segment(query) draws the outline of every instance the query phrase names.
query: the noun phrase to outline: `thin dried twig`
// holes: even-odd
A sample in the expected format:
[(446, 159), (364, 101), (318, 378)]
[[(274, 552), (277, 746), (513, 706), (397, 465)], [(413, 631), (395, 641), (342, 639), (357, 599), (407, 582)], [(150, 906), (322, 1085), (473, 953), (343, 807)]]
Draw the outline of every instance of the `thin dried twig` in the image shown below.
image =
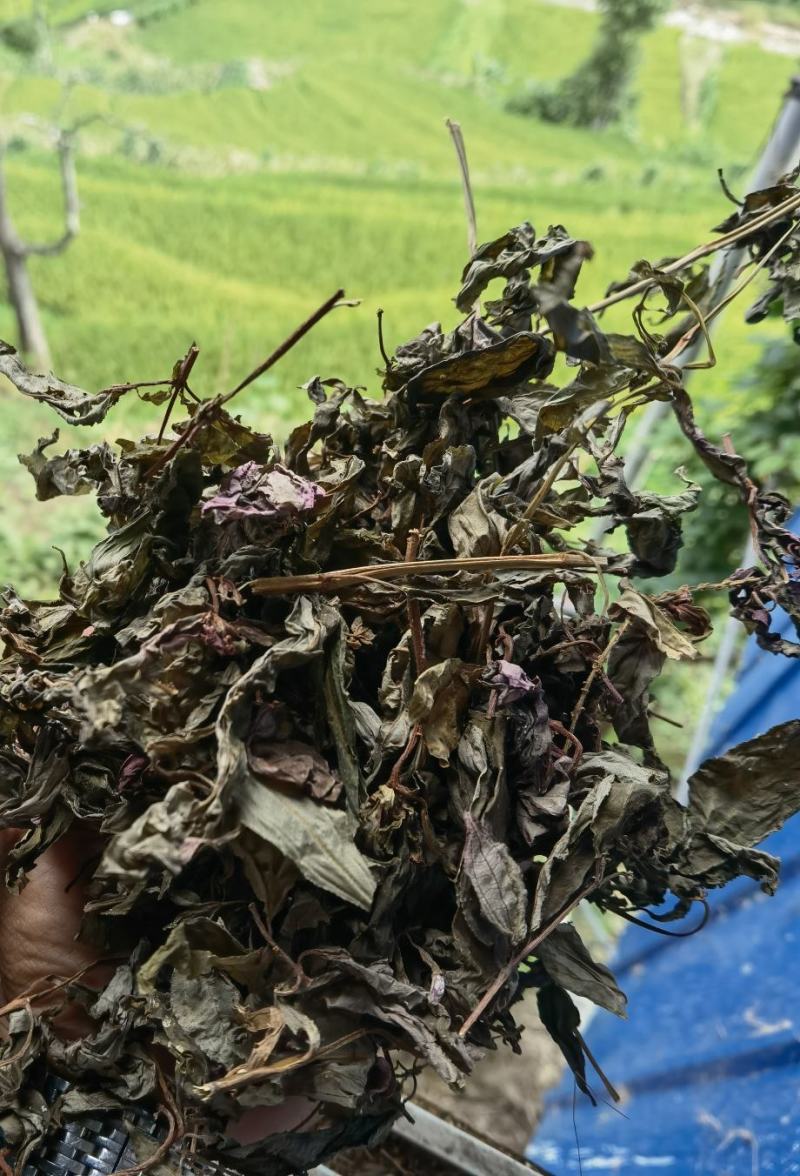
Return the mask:
[(141, 1176), (154, 1167), (167, 1155), (182, 1132), (182, 1122), (180, 1113), (165, 1080), (158, 1069), (157, 1077), (164, 1104), (159, 1108), (162, 1114), (167, 1118), (168, 1126), (166, 1137), (157, 1149), (147, 1160), (130, 1168), (121, 1170), (116, 1176)]
[(594, 660), (591, 670), (584, 683), (580, 694), (572, 711), (569, 729), (570, 733), (574, 733), (578, 721), (582, 712), (591, 687), (611, 652), (630, 626), (631, 618), (629, 617), (622, 622), (605, 647)]
[(505, 554), (522, 538), (523, 532), (522, 522), (530, 521), (562, 472), (565, 466), (571, 458), (577, 447), (576, 442), (553, 463), (528, 504), (521, 518), (508, 532), (501, 548), (501, 553)]
[[(663, 267), (663, 274), (676, 273), (693, 262), (742, 241), (763, 227), (800, 208), (800, 192), (758, 217), (714, 240), (696, 247), (673, 262)], [(588, 306), (589, 312), (598, 313), (645, 290), (654, 283), (652, 278), (644, 278)]]
[(303, 970), (274, 939), (260, 915), (255, 903), (248, 904), (248, 909), (265, 941), (275, 956), (283, 960), (295, 977), (296, 983), (293, 992), (307, 983), (307, 978)]
[(467, 234), (469, 257), (473, 256), (477, 248), (477, 226), (475, 204), (471, 184), (465, 144), (460, 124), (448, 117), (445, 121), (453, 142), (458, 160), (461, 176), (467, 222)]
[(475, 644), (475, 660), (480, 662), (486, 652), (489, 642), (494, 615), (495, 601), (491, 600), (484, 605), (480, 613), (481, 617)]
[(128, 391), (151, 387), (162, 387), (171, 383), (171, 379), (162, 379), (153, 381), (143, 381), (111, 385), (102, 391), (112, 394), (122, 393)]
[(292, 348), (324, 317), (344, 298), (344, 291), (340, 289), (329, 298), (287, 337), (264, 361), (238, 384), (233, 390), (225, 394), (203, 402), (196, 412), (191, 422), (149, 471), (149, 477), (153, 477), (158, 473), (173, 459), (177, 452), (191, 441), (207, 423), (211, 421), (218, 410), (236, 395), (268, 370)]
[(79, 979), (94, 968), (100, 965), (125, 962), (128, 958), (124, 956), (114, 956), (110, 957), (101, 957), (84, 966), (69, 976), (55, 981), (46, 987), (32, 992), (33, 984), (17, 997), (4, 1004), (0, 1009), (0, 1016), (5, 1016), (16, 1010), (38, 1001), (60, 990)]
[(481, 1016), (506, 983), (519, 967), (581, 901), (601, 885), (604, 880), (602, 871), (603, 867), (602, 859), (598, 859), (592, 878), (569, 902), (564, 905), (508, 963), (501, 971), (459, 1029), (459, 1036), (465, 1036)]
[[(241, 1066), (218, 1079), (196, 1088), (203, 1098), (208, 1098), (220, 1091), (232, 1091), (277, 1075), (302, 1068), (316, 1060), (328, 1056), (345, 1047), (366, 1037), (385, 1036), (379, 1028), (359, 1028), (348, 1033), (327, 1044), (315, 1047), (311, 1046), (301, 1054), (292, 1054), (260, 1067), (249, 1069)], [(122, 1176), (132, 1176), (133, 1170)]]
[[(409, 597), (407, 604), (407, 609), (416, 673), (421, 674), (427, 665), (419, 601), (413, 597)], [(416, 562), (421, 538), (420, 531), (412, 530), (408, 535), (406, 555), (406, 562)]]
[(385, 344), (383, 329), (383, 324), (384, 312), (383, 308), (378, 308), (376, 312), (379, 351), (388, 371), (392, 368), (393, 364), (391, 357), (388, 355)]
[[(797, 229), (797, 224), (793, 221), (789, 228), (751, 268), (744, 278), (723, 298), (711, 308), (702, 323), (702, 326), (708, 338), (707, 325), (712, 321), (748, 286), (776, 252)], [(672, 362), (693, 342), (698, 330), (701, 329), (701, 323), (697, 321), (686, 331), (663, 361), (665, 365)]]
[(728, 184), (722, 167), (718, 167), (717, 170), (718, 179), (723, 192), (730, 201), (739, 207), (743, 207), (744, 201), (736, 197), (733, 193)]
[(184, 358), (178, 366), (172, 380), (173, 389), (157, 438), (159, 444), (162, 440), (172, 412), (179, 395), (186, 387), (189, 375), (199, 355), (199, 350), (195, 343), (192, 343)]
[(600, 1066), (579, 1030), (576, 1027), (575, 1034), (581, 1048), (603, 1084), (607, 1092), (614, 1102), (620, 1102), (620, 1095), (608, 1078)]
[(279, 595), (307, 592), (334, 593), (366, 581), (388, 581), (432, 575), (446, 575), (458, 572), (495, 573), (527, 570), (532, 571), (577, 569), (589, 571), (605, 568), (605, 562), (576, 552), (556, 555), (505, 555), (372, 564), (329, 572), (291, 576), (258, 578), (244, 585), (257, 595)]
[(403, 793), (403, 788), (400, 779), (402, 769), (408, 761), (415, 750), (421, 738), (422, 732), (421, 726), (417, 723), (411, 731), (405, 747), (392, 768), (388, 782), (390, 787), (396, 792)]
[(650, 708), (648, 710), (648, 716), (664, 722), (674, 727), (681, 729), (685, 728), (685, 724), (678, 721), (654, 709)]
[(273, 366), (290, 350), (324, 317), (345, 297), (344, 289), (339, 289), (328, 299), (301, 324), (260, 364), (243, 379), (233, 390), (222, 397), (220, 403), (225, 404), (250, 384)]
[[(692, 329), (692, 339), (699, 330), (703, 334), (708, 350), (708, 359), (701, 361), (688, 362), (684, 366), (684, 370), (708, 369), (716, 366), (716, 357), (708, 325), (709, 317), (705, 317), (698, 306), (684, 289), (682, 297), (695, 317), (696, 321)], [(666, 367), (673, 357), (677, 357), (677, 351), (669, 354), (663, 362)]]

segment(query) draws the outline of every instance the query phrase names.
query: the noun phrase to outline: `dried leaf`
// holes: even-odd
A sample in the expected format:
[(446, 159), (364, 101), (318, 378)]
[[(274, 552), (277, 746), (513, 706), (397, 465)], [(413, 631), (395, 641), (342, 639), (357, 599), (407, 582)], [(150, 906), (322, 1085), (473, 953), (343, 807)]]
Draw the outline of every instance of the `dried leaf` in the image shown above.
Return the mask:
[(408, 707), (408, 717), (410, 721), (421, 725), (426, 743), (432, 755), (445, 763), (460, 740), (460, 721), (469, 701), (470, 685), (479, 672), (477, 667), (467, 665), (458, 658), (449, 658), (444, 661), (425, 670), (417, 677)]
[(587, 999), (621, 1017), (625, 1017), (626, 997), (618, 986), (610, 969), (592, 959), (573, 924), (563, 923), (537, 947), (537, 955), (554, 984), (576, 995)]
[(527, 931), (527, 917), (528, 897), (520, 869), (503, 843), (495, 839), (483, 825), (475, 821), (469, 813), (465, 817), (466, 836), (461, 864), (461, 870), (477, 900), (481, 915), (506, 944), (509, 951), (523, 941)]

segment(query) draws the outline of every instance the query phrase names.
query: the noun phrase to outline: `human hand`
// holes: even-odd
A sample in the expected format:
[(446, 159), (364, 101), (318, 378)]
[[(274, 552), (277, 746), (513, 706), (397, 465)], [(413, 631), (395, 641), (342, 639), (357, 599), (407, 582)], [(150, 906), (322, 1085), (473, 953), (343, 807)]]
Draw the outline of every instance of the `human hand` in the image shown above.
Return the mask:
[[(65, 978), (92, 966), (98, 954), (96, 949), (76, 939), (80, 927), (86, 888), (85, 876), (81, 874), (86, 862), (97, 855), (102, 843), (94, 829), (76, 826), (43, 853), (30, 873), (28, 883), (15, 896), (0, 884), (0, 1004), (45, 988), (49, 977)], [(84, 1011), (77, 1006), (67, 1004), (53, 1019), (54, 1028), (64, 1039), (72, 1039), (88, 1031), (91, 1025)], [(0, 868), (4, 868), (9, 853), (20, 836), (21, 829), (0, 829)], [(103, 982), (98, 969), (97, 982)]]
[[(95, 966), (98, 950), (76, 938), (79, 932), (90, 871), (85, 870), (86, 863), (101, 852), (103, 841), (93, 829), (75, 826), (40, 856), (20, 894), (12, 894), (0, 883), (0, 1006), (23, 995), (39, 992), (51, 983), (89, 969), (83, 978), (85, 983), (101, 985), (112, 974), (109, 965)], [(250, 1109), (228, 1127), (231, 1137), (244, 1145), (278, 1132), (291, 1130), (312, 1112), (315, 1106), (304, 1098), (290, 1098), (278, 1106)], [(54, 1029), (63, 1039), (74, 1039), (91, 1031), (92, 1022), (83, 1008), (67, 1001), (52, 1020)], [(0, 830), (0, 870), (4, 869), (8, 855), (23, 831), (16, 829)]]

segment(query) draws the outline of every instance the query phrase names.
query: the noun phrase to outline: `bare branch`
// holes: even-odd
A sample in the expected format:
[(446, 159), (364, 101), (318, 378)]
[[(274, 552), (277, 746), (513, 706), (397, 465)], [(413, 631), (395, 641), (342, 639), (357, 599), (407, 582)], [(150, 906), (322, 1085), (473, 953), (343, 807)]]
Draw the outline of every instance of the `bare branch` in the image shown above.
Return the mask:
[(0, 141), (0, 250), (4, 254), (16, 258), (24, 258), (24, 244), (17, 233), (12, 221), (8, 207), (7, 200), (5, 177), (5, 146)]
[(74, 129), (59, 129), (57, 141), (64, 208), (64, 233), (53, 243), (24, 243), (25, 256), (53, 256), (62, 253), (78, 234), (80, 229), (80, 215), (77, 178), (73, 151)]

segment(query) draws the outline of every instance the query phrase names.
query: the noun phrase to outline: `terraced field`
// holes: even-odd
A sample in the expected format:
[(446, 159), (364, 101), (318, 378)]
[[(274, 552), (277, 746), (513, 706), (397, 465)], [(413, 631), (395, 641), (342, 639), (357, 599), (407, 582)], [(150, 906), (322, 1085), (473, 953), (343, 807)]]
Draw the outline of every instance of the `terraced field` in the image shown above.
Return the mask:
[[(639, 257), (674, 254), (703, 237), (725, 211), (714, 170), (720, 164), (734, 185), (746, 174), (772, 121), (792, 63), (749, 44), (728, 47), (709, 66), (706, 45), (666, 27), (648, 36), (637, 80), (638, 106), (625, 128), (602, 134), (561, 130), (506, 112), (505, 99), (528, 81), (555, 78), (578, 62), (591, 41), (596, 17), (590, 12), (527, 0), (310, 0), (294, 6), (271, 0), (145, 0), (127, 5), (133, 22), (85, 19), (90, 6), (77, 0), (52, 0), (53, 62), (0, 50), (0, 113), (13, 148), (7, 170), (16, 216), (26, 235), (45, 237), (58, 229), (59, 192), (54, 163), (30, 117), (50, 118), (70, 77), (69, 109), (105, 115), (83, 132), (80, 171), (83, 231), (63, 257), (34, 264), (57, 371), (85, 385), (166, 374), (192, 338), (202, 347), (196, 390), (215, 392), (252, 367), (307, 311), (339, 285), (363, 302), (323, 323), (277, 370), (252, 388), (242, 408), (281, 435), (305, 408), (300, 383), (319, 371), (374, 387), (377, 356), (374, 309), (384, 306), (388, 338), (395, 343), (434, 319), (454, 320), (451, 300), (464, 259), (463, 211), (453, 152), (442, 123), (448, 115), (460, 120), (466, 134), (483, 239), (523, 219), (563, 223), (598, 246), (584, 286), (588, 300)], [(49, 415), (1, 390), (6, 412), (0, 467), (6, 493), (0, 532), (2, 575), (38, 592), (52, 585), (60, 567), (53, 542), (73, 561), (97, 525), (86, 501), (31, 504), (29, 485), (14, 456), (53, 428)], [(722, 404), (729, 424), (731, 391), (769, 328), (745, 334), (735, 318), (724, 328), (724, 361), (703, 383), (704, 412), (712, 420)], [(112, 437), (153, 420), (159, 409), (131, 400), (104, 429)], [(0, 24), (24, 15), (28, 4), (0, 0)], [(0, 337), (14, 337), (10, 311), (0, 303)]]

